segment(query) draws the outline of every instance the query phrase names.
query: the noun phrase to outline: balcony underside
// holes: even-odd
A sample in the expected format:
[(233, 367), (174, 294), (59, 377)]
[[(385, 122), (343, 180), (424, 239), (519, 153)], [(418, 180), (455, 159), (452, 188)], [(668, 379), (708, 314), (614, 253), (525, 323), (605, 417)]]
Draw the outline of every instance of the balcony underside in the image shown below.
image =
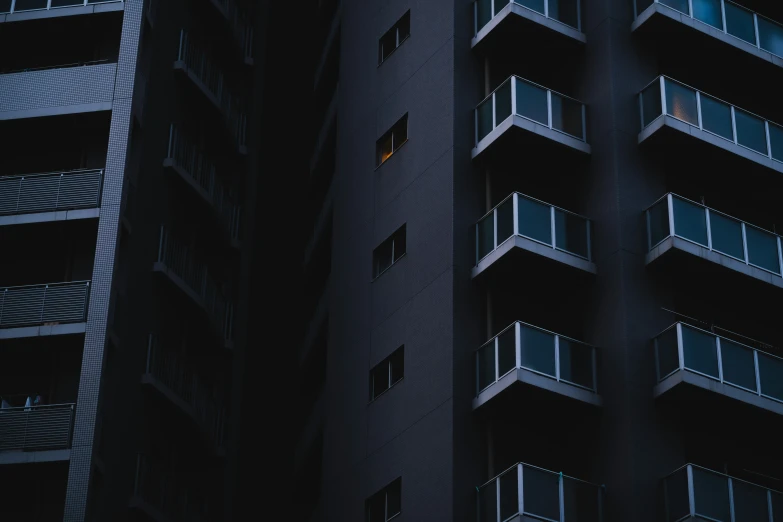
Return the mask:
[(532, 10), (510, 2), (502, 10), (485, 25), (471, 41), (471, 47), (489, 55), (503, 49), (533, 48), (524, 44), (535, 44), (539, 46), (562, 48), (566, 46), (575, 47), (582, 47), (586, 42), (586, 36), (576, 29), (547, 17)]
[[(749, 165), (759, 170), (774, 171), (778, 173), (783, 173), (783, 163), (722, 138), (670, 116), (664, 115), (655, 120), (638, 135), (638, 143), (648, 147), (655, 147), (657, 151), (671, 159), (677, 158), (684, 154), (693, 157), (699, 157), (703, 151), (707, 157), (715, 156), (715, 148), (721, 149), (726, 160), (732, 163), (742, 159), (743, 173), (747, 172)], [(703, 147), (709, 147), (710, 151), (706, 151)]]
[(163, 162), (163, 166), (166, 170), (170, 170), (177, 174), (179, 178), (180, 178), (190, 187), (208, 204), (212, 207), (212, 201), (208, 192), (196, 182), (194, 178), (181, 167), (177, 166), (172, 158), (166, 158)]
[(25, 11), (9, 14), (0, 14), (0, 23), (25, 21), (70, 16), (103, 13), (119, 11), (123, 11), (125, 7), (124, 2), (111, 2), (109, 3), (56, 8), (47, 10), (41, 10)]
[(159, 522), (174, 522), (155, 507), (138, 495), (134, 495), (131, 499), (129, 505), (130, 508), (139, 510), (152, 520)]
[(172, 270), (163, 262), (155, 262), (153, 266), (153, 271), (158, 272), (165, 275), (170, 282), (196, 303), (200, 307), (206, 310), (203, 299), (196, 292), (187, 285), (183, 279)]
[(509, 405), (512, 409), (517, 409), (518, 405), (534, 402), (541, 402), (564, 401), (580, 404), (584, 406), (600, 407), (602, 403), (601, 397), (597, 394), (581, 388), (570, 385), (525, 369), (518, 368), (513, 370), (485, 389), (473, 400), (473, 409), (476, 410), (489, 403), (502, 402), (498, 400), (502, 397), (507, 401), (517, 404), (517, 408)]
[(8, 451), (0, 452), (0, 465), (53, 462), (68, 461), (70, 458), (70, 449), (58, 449), (56, 450), (32, 451)]
[(58, 335), (83, 334), (86, 330), (86, 322), (73, 323), (50, 325), (25, 326), (0, 329), (0, 340), (9, 339), (33, 337)]
[(703, 56), (721, 56), (721, 60), (725, 62), (746, 61), (748, 54), (778, 67), (783, 67), (783, 58), (779, 57), (709, 25), (658, 3), (654, 4), (648, 8), (633, 22), (631, 29), (634, 33), (659, 45), (664, 42), (676, 43), (678, 49), (698, 49)]
[(85, 209), (65, 210), (45, 212), (22, 214), (0, 216), (0, 226), (20, 225), (37, 223), (99, 218), (100, 212), (100, 208), (91, 208)]
[(522, 270), (526, 271), (540, 272), (535, 265), (540, 263), (541, 269), (563, 271), (577, 271), (592, 274), (597, 274), (597, 268), (595, 264), (587, 260), (521, 236), (512, 236), (500, 245), (496, 249), (479, 261), (478, 265), (472, 269), (472, 277), (476, 278), (489, 271), (506, 274), (510, 277)]
[(529, 157), (544, 157), (549, 158), (563, 156), (565, 152), (575, 156), (583, 156), (591, 152), (590, 146), (586, 143), (561, 132), (551, 129), (546, 126), (516, 115), (507, 118), (495, 128), (472, 149), (471, 156), (474, 160), (480, 158), (492, 161), (509, 161), (513, 164), (522, 164)]
[(141, 380), (142, 384), (146, 384), (156, 391), (171, 403), (177, 407), (189, 417), (195, 421), (196, 417), (191, 406), (176, 394), (155, 376), (151, 374), (143, 374)]

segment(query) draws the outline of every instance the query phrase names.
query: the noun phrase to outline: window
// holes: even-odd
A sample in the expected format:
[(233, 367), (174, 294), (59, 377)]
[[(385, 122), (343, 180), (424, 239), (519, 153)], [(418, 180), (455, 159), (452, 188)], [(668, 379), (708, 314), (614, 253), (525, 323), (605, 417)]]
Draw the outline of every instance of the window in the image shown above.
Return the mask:
[(385, 522), (392, 519), (401, 512), (401, 478), (398, 478), (368, 499), (366, 503), (367, 511), (367, 522)]
[(402, 345), (388, 357), (371, 370), (370, 379), (370, 400), (373, 400), (402, 379), (404, 372), (404, 348)]
[(398, 48), (404, 40), (410, 36), (410, 11), (408, 11), (379, 39), (379, 64), (386, 60), (392, 52)]
[(403, 117), (394, 124), (391, 129), (384, 134), (377, 142), (377, 165), (379, 166), (385, 162), (401, 145), (407, 141), (408, 136), (407, 127), (408, 116), (407, 112)]
[(403, 225), (380, 245), (373, 251), (373, 275), (375, 279), (388, 269), (402, 257), (406, 252), (406, 226)]

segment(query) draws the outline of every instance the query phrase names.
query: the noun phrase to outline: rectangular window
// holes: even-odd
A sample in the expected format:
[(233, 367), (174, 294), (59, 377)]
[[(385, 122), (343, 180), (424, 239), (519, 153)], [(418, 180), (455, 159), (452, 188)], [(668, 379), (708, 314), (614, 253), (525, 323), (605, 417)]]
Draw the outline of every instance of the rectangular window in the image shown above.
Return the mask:
[(379, 64), (386, 60), (392, 52), (398, 48), (404, 40), (410, 36), (410, 11), (408, 11), (379, 39)]
[(403, 225), (380, 245), (373, 251), (373, 277), (376, 278), (388, 269), (406, 253), (406, 225)]
[(380, 491), (375, 494), (366, 501), (367, 522), (387, 522), (393, 518), (401, 512), (401, 477), (396, 479)]
[(373, 400), (386, 391), (403, 378), (404, 372), (404, 346), (401, 346), (388, 357), (373, 368), (370, 375), (370, 400)]
[(407, 128), (408, 116), (407, 112), (403, 117), (394, 124), (391, 129), (384, 134), (377, 142), (377, 165), (379, 166), (385, 162), (408, 138), (408, 130)]

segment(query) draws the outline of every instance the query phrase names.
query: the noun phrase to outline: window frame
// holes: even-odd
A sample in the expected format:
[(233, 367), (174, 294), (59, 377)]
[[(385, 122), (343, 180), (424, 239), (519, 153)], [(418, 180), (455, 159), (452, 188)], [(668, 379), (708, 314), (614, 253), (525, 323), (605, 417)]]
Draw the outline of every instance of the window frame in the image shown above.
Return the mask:
[[(377, 246), (373, 251), (373, 268), (373, 277), (372, 282), (389, 270), (403, 258), (407, 253), (407, 223), (404, 223)], [(391, 242), (391, 262), (386, 268), (380, 269), (378, 251), (385, 246), (387, 242)], [(404, 245), (404, 250), (398, 257), (395, 253), (395, 244), (400, 243), (400, 238), (402, 238)]]
[[(407, 112), (402, 116), (376, 141), (376, 170), (389, 160), (409, 139), (408, 124), (408, 114)], [(383, 153), (383, 144), (391, 137), (391, 152), (384, 158), (382, 157)], [(404, 127), (401, 126), (404, 125), (405, 137), (400, 143), (396, 144), (395, 135), (400, 134), (400, 130)]]
[[(384, 516), (383, 521), (379, 522), (387, 522), (399, 516), (402, 512), (402, 476), (396, 478), (365, 500), (365, 522), (377, 522), (371, 519), (371, 510), (373, 506), (373, 501), (376, 501), (379, 497), (383, 496)], [(389, 492), (393, 487), (397, 487), (397, 493), (399, 501), (399, 510), (390, 516), (388, 512), (389, 506)]]
[[(370, 369), (370, 398), (369, 402), (371, 403), (387, 392), (404, 379), (404, 349), (405, 345), (403, 343), (388, 356)], [(375, 374), (378, 369), (385, 365), (386, 369), (387, 384), (386, 388), (376, 394), (375, 391), (376, 385)], [(392, 370), (392, 363), (398, 356), (400, 359), (400, 364), (401, 376), (395, 381), (392, 380), (393, 371)]]
[[(410, 8), (379, 38), (378, 57), (378, 67), (379, 67), (390, 58), (395, 51), (411, 36), (410, 15)], [(395, 45), (384, 58), (384, 40), (391, 36), (391, 33), (394, 33), (394, 37)], [(400, 28), (405, 25), (407, 26), (407, 34), (401, 37)]]

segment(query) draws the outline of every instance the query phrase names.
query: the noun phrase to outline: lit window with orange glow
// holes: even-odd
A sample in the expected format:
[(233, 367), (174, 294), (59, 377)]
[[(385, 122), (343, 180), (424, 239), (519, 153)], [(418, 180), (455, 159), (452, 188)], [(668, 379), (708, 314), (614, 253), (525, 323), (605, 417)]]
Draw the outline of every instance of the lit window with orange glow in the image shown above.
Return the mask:
[(394, 124), (391, 129), (384, 134), (376, 143), (377, 166), (381, 165), (399, 149), (408, 139), (408, 130), (407, 128), (408, 116), (407, 112), (403, 117)]

